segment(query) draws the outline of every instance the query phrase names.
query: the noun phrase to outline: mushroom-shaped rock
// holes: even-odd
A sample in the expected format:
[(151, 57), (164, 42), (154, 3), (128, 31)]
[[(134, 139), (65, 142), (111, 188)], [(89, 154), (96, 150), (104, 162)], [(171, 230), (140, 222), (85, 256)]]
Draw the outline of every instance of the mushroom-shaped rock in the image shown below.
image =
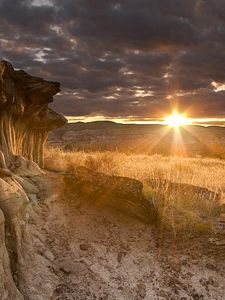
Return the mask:
[(44, 165), (43, 148), (49, 131), (64, 125), (67, 121), (64, 117), (58, 114), (49, 108), (48, 104), (53, 101), (53, 96), (60, 91), (60, 84), (57, 82), (46, 81), (38, 77), (34, 77), (23, 71), (14, 70), (11, 64), (5, 61), (1, 61), (0, 64), (0, 151), (2, 151), (5, 157), (7, 165), (13, 155), (21, 155), (28, 159), (33, 160), (42, 167)]

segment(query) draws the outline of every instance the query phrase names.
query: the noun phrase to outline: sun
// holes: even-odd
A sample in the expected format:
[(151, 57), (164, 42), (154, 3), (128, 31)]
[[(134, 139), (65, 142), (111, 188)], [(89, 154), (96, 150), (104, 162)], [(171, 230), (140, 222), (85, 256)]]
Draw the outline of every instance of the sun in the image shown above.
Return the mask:
[(181, 126), (187, 125), (188, 121), (188, 120), (184, 114), (181, 114), (176, 111), (175, 110), (172, 114), (166, 117), (165, 118), (165, 124), (171, 127), (178, 128)]

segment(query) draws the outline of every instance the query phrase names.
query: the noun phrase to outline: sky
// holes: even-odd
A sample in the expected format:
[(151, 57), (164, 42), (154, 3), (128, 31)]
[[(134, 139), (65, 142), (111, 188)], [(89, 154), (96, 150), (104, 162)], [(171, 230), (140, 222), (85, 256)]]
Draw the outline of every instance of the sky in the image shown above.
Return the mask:
[(225, 0), (127, 0), (121, 1), (91, 0), (0, 0), (0, 58), (11, 62), (15, 68), (22, 69), (36, 76), (61, 83), (61, 91), (51, 106), (58, 112), (70, 117), (70, 120), (98, 120), (105, 119), (129, 122), (156, 122), (176, 108), (181, 112), (201, 123), (225, 125)]

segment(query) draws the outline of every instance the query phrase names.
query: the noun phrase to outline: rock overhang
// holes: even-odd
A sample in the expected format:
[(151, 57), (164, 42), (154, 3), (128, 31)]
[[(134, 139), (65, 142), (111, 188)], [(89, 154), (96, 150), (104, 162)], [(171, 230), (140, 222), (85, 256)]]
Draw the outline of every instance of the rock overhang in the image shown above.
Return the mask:
[(60, 90), (60, 83), (51, 81), (48, 81), (38, 77), (32, 76), (21, 70), (14, 70), (13, 66), (8, 61), (0, 61), (0, 140), (0, 151), (2, 151), (8, 161), (11, 155), (21, 155), (36, 162), (42, 167), (44, 166), (43, 151), (43, 147), (47, 138), (48, 132), (54, 129), (64, 125), (67, 121), (65, 117), (55, 112), (47, 106), (53, 101), (53, 96), (57, 94)]

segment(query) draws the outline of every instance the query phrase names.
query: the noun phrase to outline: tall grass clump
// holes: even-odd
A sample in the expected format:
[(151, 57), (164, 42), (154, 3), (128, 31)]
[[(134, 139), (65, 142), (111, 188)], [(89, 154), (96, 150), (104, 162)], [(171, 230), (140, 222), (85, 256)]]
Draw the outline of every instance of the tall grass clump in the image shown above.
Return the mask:
[(206, 234), (210, 233), (213, 227), (213, 222), (215, 217), (218, 216), (219, 210), (218, 202), (213, 198), (207, 198), (201, 197), (197, 194), (190, 192), (185, 194), (182, 189), (170, 192), (166, 189), (156, 190), (153, 189), (146, 184), (144, 187), (144, 195), (152, 201), (158, 212), (158, 230), (162, 232), (166, 232), (171, 231), (174, 237), (181, 233), (185, 233), (186, 237), (191, 236), (194, 234)]

